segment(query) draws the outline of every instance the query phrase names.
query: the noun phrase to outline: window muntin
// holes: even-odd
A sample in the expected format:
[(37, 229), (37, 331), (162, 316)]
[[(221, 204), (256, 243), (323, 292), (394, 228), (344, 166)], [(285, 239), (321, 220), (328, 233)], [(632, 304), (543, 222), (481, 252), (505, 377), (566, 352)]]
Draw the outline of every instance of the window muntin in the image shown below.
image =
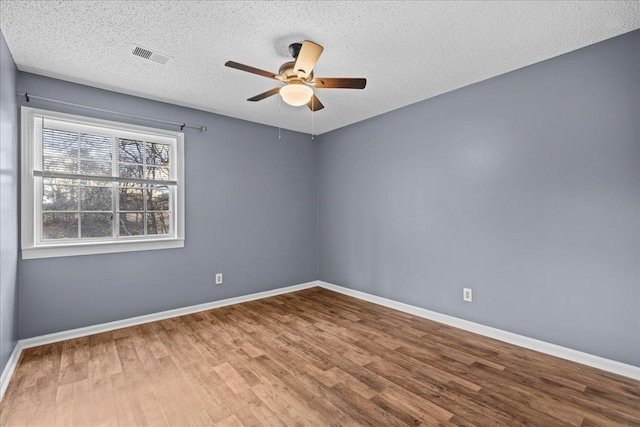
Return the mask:
[[(57, 247), (77, 245), (120, 243), (151, 242), (155, 240), (183, 240), (183, 183), (178, 178), (183, 176), (182, 157), (183, 134), (179, 133), (55, 113), (23, 107), (23, 158), (30, 167), (26, 181), (23, 172), (23, 185), (30, 185), (26, 195), (32, 202), (30, 228), (32, 239), (23, 239), (23, 252), (40, 247)], [(154, 249), (144, 244), (140, 249), (127, 248), (122, 250)], [(157, 247), (176, 247), (164, 244)], [(111, 248), (103, 252), (118, 251)]]

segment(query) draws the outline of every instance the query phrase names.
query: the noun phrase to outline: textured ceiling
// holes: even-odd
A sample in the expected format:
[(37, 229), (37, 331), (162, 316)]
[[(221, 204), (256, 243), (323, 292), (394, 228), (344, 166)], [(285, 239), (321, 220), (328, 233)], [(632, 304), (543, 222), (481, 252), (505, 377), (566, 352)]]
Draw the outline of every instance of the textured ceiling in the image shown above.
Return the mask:
[[(2, 1), (0, 5), (0, 26), (19, 69), (40, 74), (196, 108), (221, 114), (307, 133), (311, 133), (311, 112), (305, 107), (292, 107), (282, 103), (280, 117), (278, 95), (256, 103), (246, 102), (247, 98), (277, 86), (278, 82), (225, 67), (224, 62), (232, 60), (277, 73), (280, 64), (290, 59), (287, 48), (290, 43), (308, 39), (323, 45), (325, 49), (315, 69), (317, 77), (367, 77), (368, 83), (365, 90), (315, 90), (326, 108), (313, 115), (314, 133), (319, 134), (476, 82), (598, 42), (640, 27), (640, 3), (636, 1), (474, 2), (376, 2), (354, 1), (329, 2), (311, 1), (306, 2), (90, 1)], [(133, 56), (131, 50), (134, 44), (171, 56), (171, 60), (164, 66)]]

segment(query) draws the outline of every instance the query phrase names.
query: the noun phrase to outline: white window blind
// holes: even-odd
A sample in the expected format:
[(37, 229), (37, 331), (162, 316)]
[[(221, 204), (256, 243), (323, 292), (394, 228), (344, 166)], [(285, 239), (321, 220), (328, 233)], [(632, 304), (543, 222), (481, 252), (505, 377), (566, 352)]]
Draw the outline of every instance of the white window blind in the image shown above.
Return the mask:
[(33, 204), (33, 241), (26, 249), (41, 246), (82, 244), (85, 248), (89, 243), (130, 242), (150, 241), (161, 239), (182, 239), (182, 200), (180, 176), (182, 169), (182, 134), (55, 113), (28, 109), (30, 131), (30, 168)]

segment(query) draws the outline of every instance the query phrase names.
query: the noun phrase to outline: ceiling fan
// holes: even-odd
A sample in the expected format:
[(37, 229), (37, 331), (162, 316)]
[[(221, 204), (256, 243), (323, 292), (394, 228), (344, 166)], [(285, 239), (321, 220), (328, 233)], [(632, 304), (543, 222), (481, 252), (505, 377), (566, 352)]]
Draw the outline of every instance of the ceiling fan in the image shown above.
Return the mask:
[(258, 101), (279, 93), (284, 101), (290, 105), (295, 106), (307, 105), (313, 112), (325, 108), (314, 93), (312, 88), (323, 89), (364, 89), (366, 85), (366, 78), (336, 78), (314, 77), (313, 69), (323, 51), (323, 47), (311, 41), (304, 41), (304, 43), (294, 43), (289, 46), (289, 50), (295, 61), (286, 62), (280, 66), (278, 74), (259, 69), (232, 61), (225, 62), (225, 66), (270, 78), (286, 84), (282, 87), (277, 87), (248, 99), (248, 101)]

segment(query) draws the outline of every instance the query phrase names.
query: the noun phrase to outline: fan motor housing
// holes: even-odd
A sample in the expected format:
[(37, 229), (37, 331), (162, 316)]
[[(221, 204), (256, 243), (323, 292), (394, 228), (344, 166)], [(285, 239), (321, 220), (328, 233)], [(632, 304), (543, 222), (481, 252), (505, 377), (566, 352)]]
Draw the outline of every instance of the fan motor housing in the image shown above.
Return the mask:
[[(281, 65), (279, 69), (279, 74), (287, 80), (292, 79), (298, 79), (297, 73), (294, 72), (295, 61), (289, 61), (291, 62), (286, 62)], [(300, 79), (307, 82), (313, 80), (313, 72), (305, 79)]]

